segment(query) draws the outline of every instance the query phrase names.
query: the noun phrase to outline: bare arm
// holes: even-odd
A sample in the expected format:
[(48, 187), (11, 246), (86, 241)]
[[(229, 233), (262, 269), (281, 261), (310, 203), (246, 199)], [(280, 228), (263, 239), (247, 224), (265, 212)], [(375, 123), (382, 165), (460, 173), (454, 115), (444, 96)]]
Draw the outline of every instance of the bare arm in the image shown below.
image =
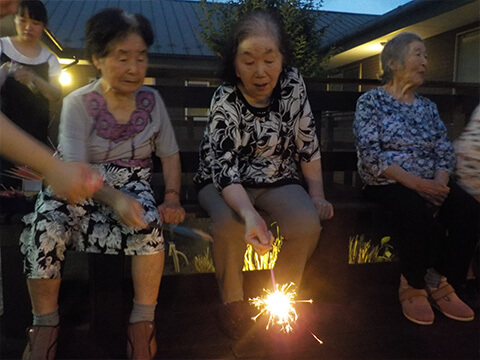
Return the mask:
[(9, 120), (4, 114), (0, 113), (0, 154), (17, 163), (26, 165), (32, 169), (42, 174), (55, 192), (55, 193), (71, 202), (80, 202), (87, 198), (92, 197), (93, 193), (102, 186), (101, 178), (98, 173), (91, 169), (87, 164), (81, 163), (66, 163), (54, 157), (53, 156), (53, 151), (23, 131)]
[(334, 212), (332, 204), (328, 202), (325, 198), (323, 184), (323, 179), (321, 163), (321, 159), (320, 159), (309, 162), (302, 162), (301, 165), (302, 173), (304, 177), (308, 187), (308, 192), (311, 199), (318, 211), (321, 220), (326, 220), (331, 218), (334, 216)]
[(245, 237), (245, 242), (252, 245), (257, 253), (262, 255), (272, 248), (272, 246), (274, 239), (265, 222), (255, 209), (242, 185), (238, 184), (233, 184), (226, 187), (222, 190), (222, 195), (227, 203), (240, 217), (245, 223), (246, 228)]
[(161, 158), (163, 176), (166, 190), (165, 192), (164, 201), (158, 208), (163, 220), (168, 223), (175, 224), (183, 222), (185, 218), (185, 211), (181, 205), (180, 200), (181, 174), (180, 155), (177, 153), (170, 156)]

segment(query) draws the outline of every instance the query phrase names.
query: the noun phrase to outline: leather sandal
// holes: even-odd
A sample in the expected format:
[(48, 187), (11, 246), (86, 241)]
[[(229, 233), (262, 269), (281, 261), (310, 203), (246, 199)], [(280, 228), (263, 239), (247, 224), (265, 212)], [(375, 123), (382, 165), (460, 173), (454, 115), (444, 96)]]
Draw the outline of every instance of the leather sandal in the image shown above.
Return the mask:
[(32, 326), (27, 328), (26, 333), (27, 331), (28, 342), (23, 354), (22, 360), (53, 360), (56, 354), (59, 326)]
[(428, 301), (428, 296), (426, 290), (422, 289), (417, 289), (410, 286), (407, 288), (400, 286), (399, 291), (399, 299), (401, 303), (403, 313), (406, 318), (411, 321), (417, 324), (422, 325), (429, 325), (433, 324), (434, 318), (434, 313)]
[(443, 277), (437, 290), (436, 289), (427, 287), (427, 291), (429, 295), (429, 298), (433, 306), (446, 316), (452, 319), (460, 321), (472, 321), (474, 318), (474, 311), (458, 297), (453, 288)]
[(149, 360), (154, 358), (157, 350), (157, 345), (155, 335), (155, 326), (153, 321), (141, 321), (133, 324), (129, 324), (127, 330), (127, 358), (130, 359), (143, 360), (147, 359)]

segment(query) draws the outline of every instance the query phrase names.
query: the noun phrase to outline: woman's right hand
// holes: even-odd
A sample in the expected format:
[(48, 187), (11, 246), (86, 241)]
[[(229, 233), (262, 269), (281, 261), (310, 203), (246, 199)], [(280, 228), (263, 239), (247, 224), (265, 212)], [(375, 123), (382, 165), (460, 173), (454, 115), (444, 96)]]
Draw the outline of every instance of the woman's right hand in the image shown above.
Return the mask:
[(136, 200), (132, 197), (120, 191), (118, 191), (112, 204), (113, 209), (119, 218), (126, 226), (132, 227), (137, 229), (140, 228), (142, 229), (148, 227), (144, 220), (144, 210), (141, 204)]
[(265, 222), (261, 216), (257, 213), (252, 215), (245, 218), (245, 224), (246, 228), (245, 233), (245, 242), (251, 245), (254, 249), (260, 256), (263, 255), (272, 249), (273, 244), (274, 240), (273, 234), (269, 231), (267, 226)]
[(415, 189), (420, 195), (433, 205), (437, 206), (441, 206), (444, 201), (447, 197), (450, 191), (450, 188), (442, 182), (438, 180), (432, 179), (434, 180), (428, 179), (418, 178)]

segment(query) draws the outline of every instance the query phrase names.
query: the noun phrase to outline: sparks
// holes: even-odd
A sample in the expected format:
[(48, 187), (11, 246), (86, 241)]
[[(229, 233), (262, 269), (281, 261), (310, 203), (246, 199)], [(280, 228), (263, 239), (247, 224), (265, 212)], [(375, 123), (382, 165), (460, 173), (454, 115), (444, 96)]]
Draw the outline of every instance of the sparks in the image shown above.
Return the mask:
[(281, 331), (288, 333), (294, 330), (292, 325), (296, 322), (298, 316), (294, 306), (295, 303), (304, 302), (312, 303), (312, 300), (295, 300), (296, 294), (295, 290), (291, 289), (294, 284), (295, 283), (285, 284), (279, 288), (278, 284), (275, 284), (275, 291), (272, 292), (264, 289), (266, 295), (248, 300), (260, 311), (255, 317), (251, 318), (256, 321), (257, 318), (263, 314), (268, 314), (269, 318), (266, 328), (268, 330), (272, 325), (276, 325), (280, 326)]

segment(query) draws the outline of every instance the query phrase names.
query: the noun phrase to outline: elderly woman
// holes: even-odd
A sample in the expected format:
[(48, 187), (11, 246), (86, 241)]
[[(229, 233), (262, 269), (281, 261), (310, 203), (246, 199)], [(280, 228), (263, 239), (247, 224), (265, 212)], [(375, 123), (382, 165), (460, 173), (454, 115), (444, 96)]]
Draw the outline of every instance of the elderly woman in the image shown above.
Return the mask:
[[(100, 79), (73, 92), (65, 98), (61, 116), (59, 141), (61, 153), (66, 160), (88, 162), (102, 171), (105, 181), (105, 186), (94, 194), (94, 199), (77, 206), (72, 206), (54, 197), (49, 189), (40, 194), (34, 212), (24, 218), (27, 226), (21, 237), (21, 249), (25, 257), (25, 271), (33, 309), (33, 326), (28, 330), (29, 339), (24, 358), (54, 359), (59, 320), (58, 301), (61, 271), (66, 249), (98, 253), (131, 255), (134, 292), (133, 307), (128, 328), (127, 357), (133, 359), (152, 359), (156, 351), (154, 324), (154, 314), (164, 262), (164, 241), (157, 231), (149, 229), (147, 223), (164, 221), (173, 224), (183, 221), (185, 213), (179, 202), (180, 170), (178, 148), (170, 121), (162, 100), (155, 90), (143, 86), (148, 60), (148, 47), (154, 42), (151, 24), (141, 15), (129, 15), (118, 9), (106, 9), (91, 17), (86, 24), (86, 51), (94, 66), (101, 74)], [(157, 208), (150, 184), (152, 154), (160, 156), (166, 189), (163, 203)]]
[[(421, 38), (414, 33), (401, 33), (387, 43), (381, 55), (384, 85), (367, 92), (359, 98), (355, 114), (354, 127), (358, 157), (358, 171), (365, 185), (365, 193), (368, 198), (383, 204), (392, 211), (399, 224), (401, 233), (399, 252), (401, 276), (399, 291), (399, 296), (404, 316), (416, 324), (427, 325), (434, 323), (434, 314), (430, 303), (446, 316), (456, 320), (467, 321), (474, 319), (474, 312), (455, 294), (465, 281), (468, 268), (479, 233), (479, 205), (450, 178), (455, 164), (455, 154), (435, 104), (414, 92), (423, 82), (428, 62), (426, 48)], [(448, 229), (448, 236), (439, 237), (434, 231), (438, 223)]]
[[(242, 271), (246, 246), (250, 243), (260, 256), (271, 248), (273, 237), (259, 211), (270, 216), (277, 224), (284, 239), (280, 254), (275, 266), (276, 281), (280, 284), (293, 282), (299, 287), (306, 262), (316, 247), (321, 229), (320, 220), (333, 217), (333, 206), (324, 198), (319, 144), (315, 130), (315, 125), (303, 80), (297, 69), (288, 66), (290, 57), (280, 20), (267, 11), (256, 11), (246, 15), (235, 26), (225, 52), (223, 78), (225, 82), (216, 90), (211, 103), (209, 119), (201, 146), (200, 165), (195, 181), (199, 187), (199, 202), (206, 210), (212, 219), (213, 253), (216, 275), (224, 305), (219, 312), (220, 327), (232, 338), (239, 338), (246, 331), (250, 320), (244, 299)], [(299, 169), (305, 179), (308, 191), (303, 188), (299, 176)]]

